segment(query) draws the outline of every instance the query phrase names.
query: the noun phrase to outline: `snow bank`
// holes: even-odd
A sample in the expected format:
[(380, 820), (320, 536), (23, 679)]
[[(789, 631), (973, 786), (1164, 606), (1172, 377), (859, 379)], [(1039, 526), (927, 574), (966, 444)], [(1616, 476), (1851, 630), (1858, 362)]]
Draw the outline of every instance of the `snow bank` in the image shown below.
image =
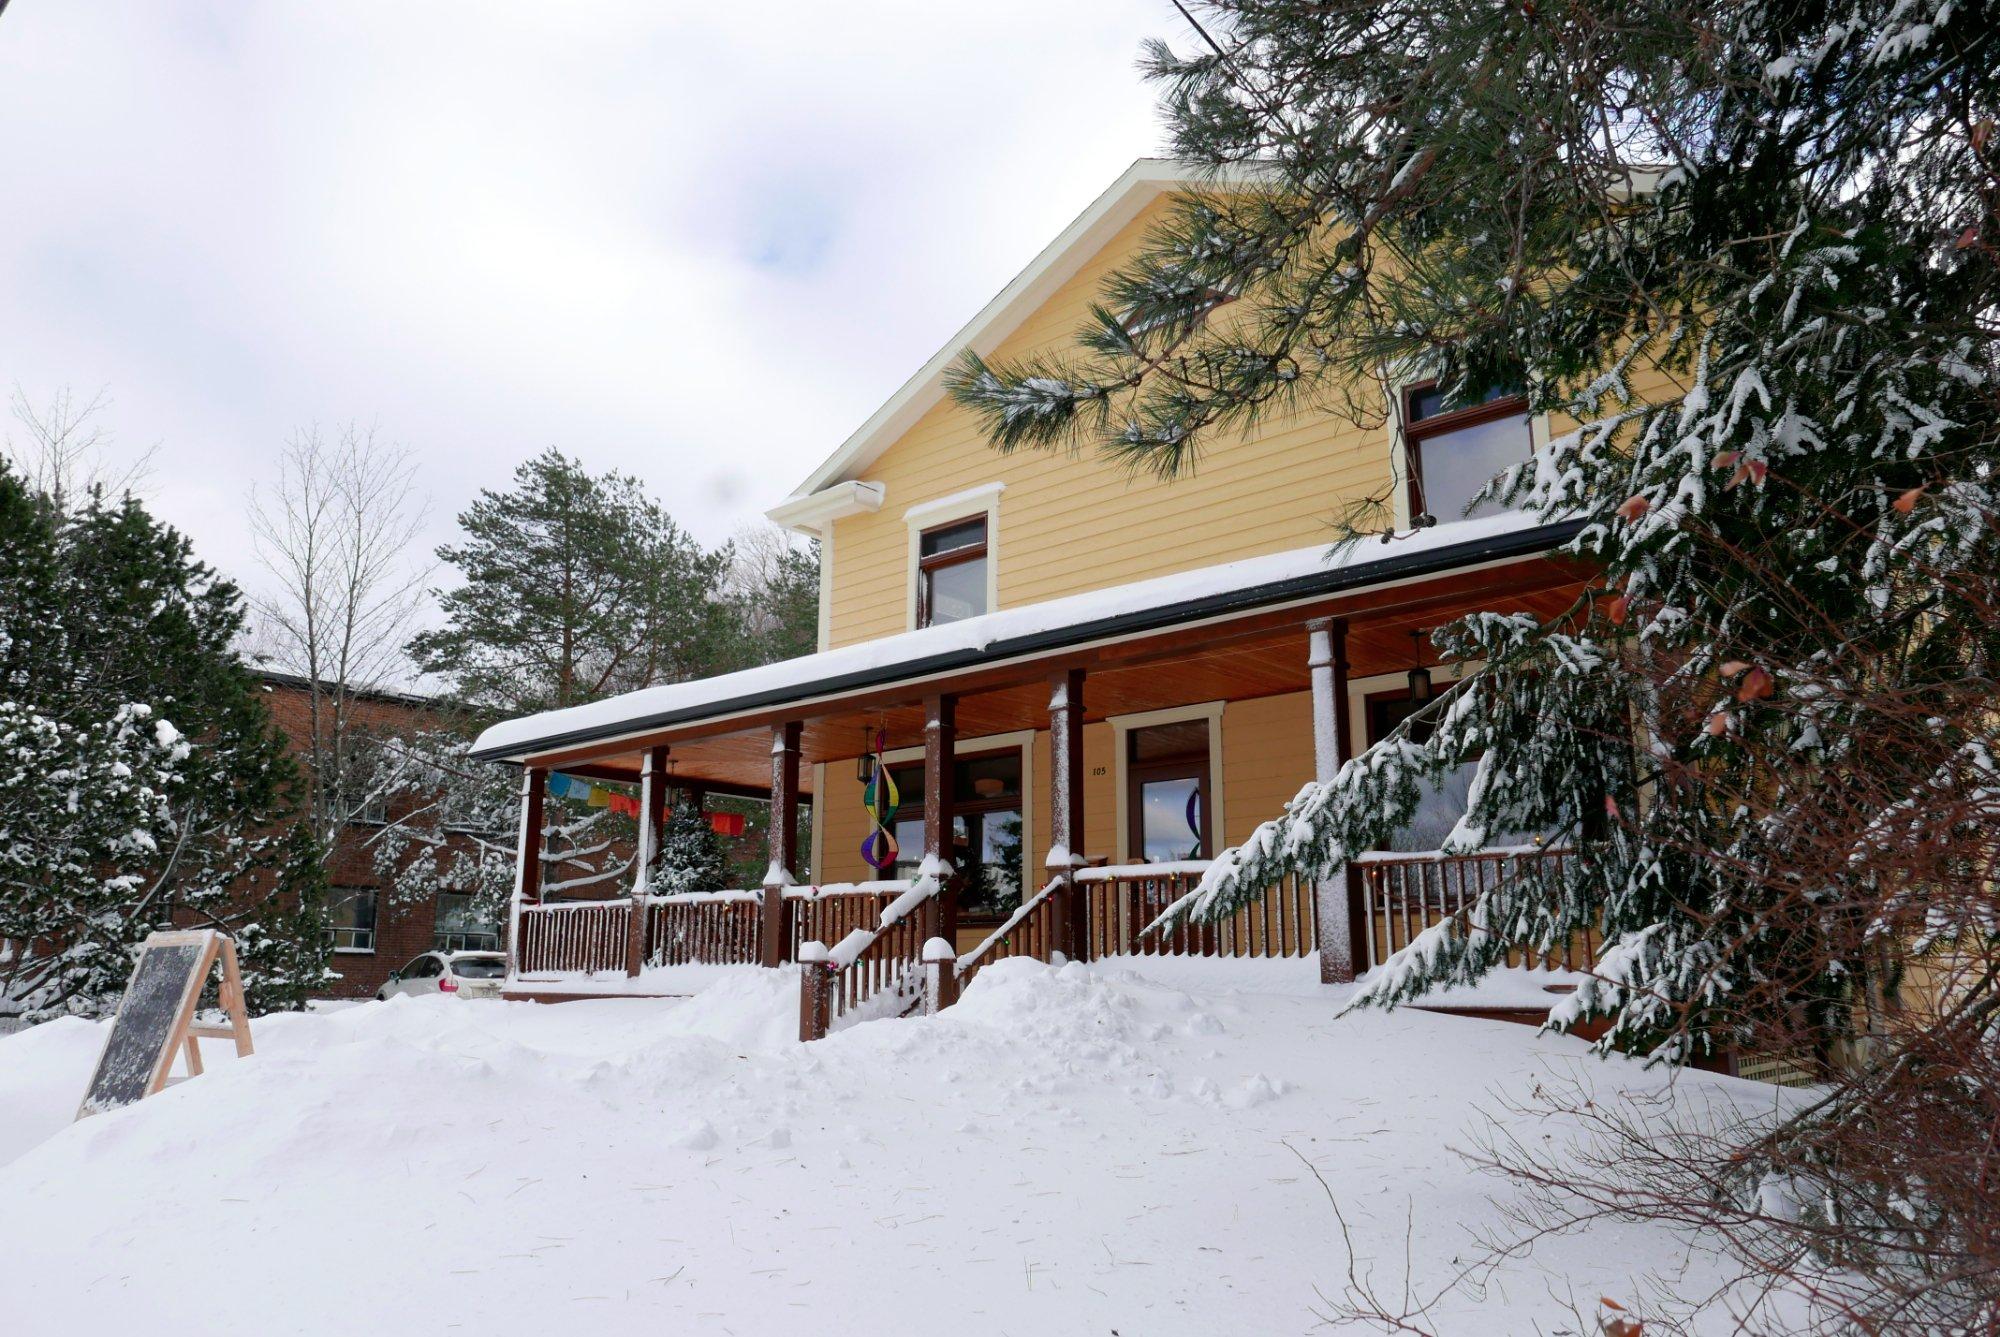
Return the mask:
[[(461, 1325), (484, 1336), (685, 1332), (878, 1334), (939, 1313), (955, 1332), (1306, 1332), (1345, 1263), (1336, 1226), (1303, 1155), (1334, 1188), (1367, 1262), (1399, 1287), (1408, 1228), (1419, 1290), (1444, 1283), (1471, 1230), (1499, 1223), (1494, 1183), (1453, 1159), (1481, 1099), (1525, 1096), (1553, 1076), (1583, 1081), (1604, 1101), (1663, 1090), (1667, 1079), (1527, 1028), (1408, 1012), (1332, 1019), (1339, 991), (1163, 982), (1135, 967), (996, 962), (939, 1018), (859, 1023), (815, 1045), (796, 1044), (797, 980), (787, 971), (728, 978), (694, 1000), (608, 999), (550, 1005), (427, 998), (256, 1020), (252, 1059), (207, 1044), (210, 1072), (129, 1109), (69, 1124), (103, 1028), (65, 1021), (0, 1040), (0, 1125), (18, 1153), (0, 1169), (0, 1281), (9, 1332), (193, 1334), (258, 1325), (309, 1335)], [(1697, 1294), (1716, 1279), (1698, 1244), (1648, 1225), (1604, 1225), (1586, 1238), (1549, 1239), (1477, 1297), (1453, 1296), (1428, 1315), (1435, 1331), (1509, 1334), (1563, 1327), (1552, 1293), (1642, 1300), (1635, 1273), (1673, 1268), (1678, 1293)], [(1770, 1102), (1770, 1088), (1684, 1073), (1677, 1099)]]

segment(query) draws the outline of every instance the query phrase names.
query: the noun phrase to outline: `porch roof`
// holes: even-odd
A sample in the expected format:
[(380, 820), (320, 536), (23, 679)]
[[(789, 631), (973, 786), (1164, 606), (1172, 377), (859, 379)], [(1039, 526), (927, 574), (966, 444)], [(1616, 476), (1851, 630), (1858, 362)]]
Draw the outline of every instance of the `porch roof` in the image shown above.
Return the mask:
[(1578, 533), (1579, 521), (1537, 526), (1528, 514), (1511, 512), (1442, 524), (1402, 536), (1390, 546), (1364, 540), (1335, 553), (1320, 545), (1205, 567), (995, 612), (710, 678), (648, 688), (587, 704), (501, 722), (482, 732), (471, 753), (479, 759), (520, 762), (534, 756), (757, 711), (806, 704), (841, 694), (1049, 654), (1189, 624), (1266, 611), (1486, 563), (1550, 552)]

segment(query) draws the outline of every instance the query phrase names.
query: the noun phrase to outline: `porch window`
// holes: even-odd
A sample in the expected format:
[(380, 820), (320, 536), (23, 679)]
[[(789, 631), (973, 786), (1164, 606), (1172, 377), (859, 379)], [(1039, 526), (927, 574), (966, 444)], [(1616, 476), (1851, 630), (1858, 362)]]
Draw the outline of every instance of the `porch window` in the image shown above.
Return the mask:
[(1211, 819), (1208, 720), (1199, 719), (1131, 729), (1128, 733), (1127, 779), (1128, 847), (1136, 860), (1155, 863), (1211, 858), (1210, 823)]
[(334, 952), (373, 953), (376, 946), (377, 892), (375, 888), (335, 887), (329, 898), (330, 943)]
[[(954, 764), (954, 815), (951, 858), (961, 924), (998, 922), (1020, 905), (1023, 871), (1022, 752), (1017, 748), (958, 757)], [(899, 849), (895, 877), (914, 878), (924, 854), (924, 774), (921, 764), (895, 769), (895, 780), (903, 801), (895, 831)]]
[(919, 537), (916, 624), (920, 627), (952, 622), (987, 613), (989, 542), (987, 516), (981, 515), (922, 531)]
[(1466, 509), (1475, 493), (1503, 470), (1530, 457), (1534, 448), (1526, 399), (1516, 392), (1492, 392), (1480, 404), (1448, 410), (1442, 390), (1434, 383), (1424, 383), (1404, 391), (1403, 420), (1410, 468), (1410, 515), (1430, 514), (1441, 522), (1496, 513), (1506, 508), (1490, 500), (1468, 513)]
[(440, 951), (477, 951), (498, 950), (502, 944), (497, 925), (476, 914), (474, 896), (466, 893), (439, 892), (436, 899), (433, 946)]
[[(1471, 784), (1479, 762), (1466, 761), (1438, 783), (1426, 785), (1410, 823), (1392, 836), (1386, 848), (1401, 852), (1436, 851), (1468, 809)], [(1367, 695), (1366, 716), (1369, 744), (1374, 744), (1424, 704), (1412, 701), (1405, 689)], [(1545, 840), (1548, 833), (1520, 832), (1490, 832), (1486, 842), (1489, 847), (1524, 845)], [(1413, 742), (1425, 742), (1435, 729), (1427, 719), (1413, 726), (1409, 736)]]

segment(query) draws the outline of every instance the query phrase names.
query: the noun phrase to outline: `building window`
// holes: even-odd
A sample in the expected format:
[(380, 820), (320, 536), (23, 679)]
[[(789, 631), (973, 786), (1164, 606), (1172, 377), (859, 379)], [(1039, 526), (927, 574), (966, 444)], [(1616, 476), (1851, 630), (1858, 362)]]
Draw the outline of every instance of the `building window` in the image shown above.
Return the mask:
[[(1407, 825), (1392, 834), (1384, 848), (1400, 852), (1428, 852), (1438, 850), (1468, 809), (1471, 787), (1480, 763), (1471, 759), (1437, 780), (1419, 782), (1420, 800)], [(1426, 703), (1412, 701), (1406, 688), (1368, 694), (1364, 700), (1368, 744), (1373, 746)], [(1485, 845), (1494, 848), (1544, 843), (1549, 833), (1523, 832), (1489, 832)], [(1432, 717), (1415, 721), (1406, 734), (1412, 743), (1425, 743), (1435, 731), (1436, 711)]]
[[(1019, 747), (958, 757), (954, 761), (954, 816), (951, 855), (960, 922), (965, 924), (998, 923), (1020, 905), (1024, 862), (1023, 759)], [(913, 878), (924, 856), (924, 773), (922, 765), (895, 768), (894, 778), (902, 799), (895, 832), (899, 850), (895, 877)]]
[(474, 897), (468, 893), (439, 892), (436, 899), (434, 926), (434, 948), (440, 951), (491, 951), (501, 949), (501, 937), (498, 926), (476, 914)]
[(1126, 762), (1128, 847), (1136, 861), (1154, 863), (1200, 860), (1212, 857), (1209, 720), (1195, 719), (1134, 728), (1126, 732)]
[(337, 888), (332, 889), (329, 901), (330, 937), (332, 949), (337, 952), (373, 953), (376, 946), (377, 905), (378, 891), (373, 888)]
[(1532, 428), (1525, 398), (1517, 393), (1490, 393), (1483, 402), (1465, 408), (1447, 409), (1442, 389), (1432, 382), (1407, 388), (1403, 398), (1403, 424), (1409, 462), (1411, 516), (1428, 514), (1443, 522), (1497, 513), (1505, 508), (1490, 499), (1467, 514), (1473, 496), (1503, 470), (1530, 457), (1533, 452)]
[(989, 557), (988, 518), (984, 514), (922, 531), (919, 537), (916, 622), (919, 627), (948, 623), (983, 614), (988, 611)]

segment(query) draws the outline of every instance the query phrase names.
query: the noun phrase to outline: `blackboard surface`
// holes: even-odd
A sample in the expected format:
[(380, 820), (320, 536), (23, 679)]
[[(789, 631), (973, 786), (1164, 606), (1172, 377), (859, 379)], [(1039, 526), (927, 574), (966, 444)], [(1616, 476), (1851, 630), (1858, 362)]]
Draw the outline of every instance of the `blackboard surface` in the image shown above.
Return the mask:
[(202, 985), (212, 945), (209, 933), (164, 935), (145, 944), (80, 1109), (80, 1116), (122, 1107), (143, 1098), (177, 1034), (177, 1028), (193, 996)]

